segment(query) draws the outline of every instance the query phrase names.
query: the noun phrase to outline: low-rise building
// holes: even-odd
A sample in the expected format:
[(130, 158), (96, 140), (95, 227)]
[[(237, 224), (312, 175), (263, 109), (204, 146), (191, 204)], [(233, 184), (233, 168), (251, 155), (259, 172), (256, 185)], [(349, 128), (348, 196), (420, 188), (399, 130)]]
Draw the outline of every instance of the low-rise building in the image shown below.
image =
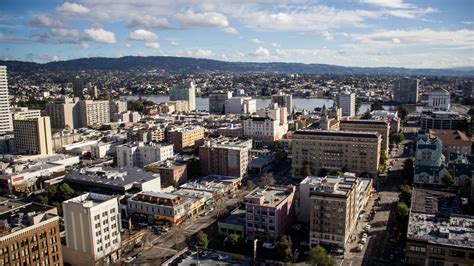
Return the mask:
[(209, 175), (200, 179), (194, 180), (190, 182), (185, 183), (180, 186), (181, 189), (188, 189), (192, 190), (210, 192), (214, 199), (223, 196), (223, 195), (232, 193), (240, 187), (242, 179), (242, 177), (213, 175)]
[(257, 188), (252, 191), (244, 198), (246, 218), (246, 238), (250, 240), (258, 239), (263, 242), (275, 242), (291, 225), (294, 217), (295, 207), (294, 201), (295, 199), (295, 187), (293, 186), (283, 187), (272, 186), (264, 188)]
[(94, 159), (99, 159), (116, 154), (116, 148), (118, 144), (117, 142), (101, 142), (91, 146), (91, 158)]
[(256, 100), (251, 98), (252, 97), (243, 97), (237, 96), (239, 97), (233, 97), (229, 99), (225, 102), (225, 114), (251, 114), (256, 113), (257, 110), (256, 105)]
[(236, 234), (245, 239), (246, 210), (244, 209), (236, 208), (238, 209), (233, 210), (227, 217), (219, 221), (218, 222), (218, 230), (219, 234), (227, 236), (227, 235), (232, 234)]
[(61, 245), (59, 223), (59, 216), (55, 207), (48, 206), (35, 203), (28, 203), (19, 205), (8, 205), (12, 209), (4, 210), (0, 213), (0, 251), (0, 264), (5, 265), (42, 265), (63, 266), (63, 255)]
[(183, 163), (179, 163), (174, 161), (168, 160), (156, 165), (157, 169), (158, 170), (161, 177), (162, 182), (169, 184), (181, 184), (187, 181), (187, 165)]
[(420, 126), (421, 130), (427, 131), (430, 129), (438, 129), (455, 130), (466, 131), (471, 118), (467, 115), (464, 115), (456, 112), (448, 111), (439, 111), (423, 111), (420, 117)]
[(217, 130), (217, 134), (221, 136), (232, 138), (240, 138), (244, 136), (244, 131), (243, 127), (239, 124), (230, 124), (230, 125), (223, 127), (218, 128)]
[(144, 171), (140, 168), (136, 167), (125, 167), (121, 168), (105, 167), (89, 167), (87, 168), (83, 168), (71, 171), (64, 179), (67, 183), (90, 187), (99, 188), (108, 193), (117, 193), (124, 194), (130, 191), (148, 191), (161, 192), (161, 180), (159, 174), (152, 173)]
[(174, 155), (173, 149), (173, 145), (166, 144), (162, 144), (150, 143), (146, 144), (142, 142), (133, 143), (121, 145), (116, 147), (117, 163), (118, 167), (122, 167), (133, 166), (142, 167), (153, 163), (160, 162), (166, 160)]
[(166, 138), (167, 142), (174, 145), (174, 150), (181, 150), (187, 148), (191, 148), (195, 147), (197, 141), (204, 139), (204, 128), (200, 126), (186, 126), (184, 127), (175, 127), (167, 130)]
[(397, 133), (401, 131), (400, 124), (401, 120), (398, 115), (398, 111), (377, 110), (375, 110), (371, 112), (372, 120), (380, 120), (387, 121), (390, 125), (390, 132), (393, 133)]
[(457, 130), (440, 130), (430, 129), (427, 134), (431, 136), (437, 137), (441, 140), (442, 144), (442, 150), (444, 154), (455, 153), (466, 155), (470, 155), (472, 151), (472, 143), (470, 139), (466, 135), (464, 132)]

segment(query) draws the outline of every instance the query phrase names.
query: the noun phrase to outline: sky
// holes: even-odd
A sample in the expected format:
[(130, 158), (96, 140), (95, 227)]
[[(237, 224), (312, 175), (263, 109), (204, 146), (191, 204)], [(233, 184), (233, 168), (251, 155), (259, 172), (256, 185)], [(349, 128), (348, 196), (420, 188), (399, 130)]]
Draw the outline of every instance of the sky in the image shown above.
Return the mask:
[(68, 1), (46, 0), (0, 0), (0, 59), (45, 62), (91, 57), (154, 56), (179, 56), (214, 59), (227, 61), (316, 63), (349, 66), (378, 67), (383, 66), (417, 68), (474, 67), (474, 1), (470, 0), (328, 0), (324, 1), (312, 0), (190, 0), (74, 0)]

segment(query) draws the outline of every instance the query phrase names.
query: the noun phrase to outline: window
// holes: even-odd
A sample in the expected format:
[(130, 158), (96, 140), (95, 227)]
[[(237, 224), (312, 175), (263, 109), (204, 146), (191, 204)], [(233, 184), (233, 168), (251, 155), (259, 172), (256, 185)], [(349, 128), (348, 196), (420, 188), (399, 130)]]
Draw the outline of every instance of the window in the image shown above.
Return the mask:
[(426, 252), (426, 247), (413, 245), (410, 245), (409, 250), (413, 252), (424, 253)]
[(433, 254), (443, 255), (445, 254), (445, 250), (441, 248), (432, 248), (434, 247), (430, 248), (430, 253)]
[(449, 256), (453, 257), (464, 258), (465, 256), (465, 252), (461, 251), (454, 250), (450, 250), (449, 255)]

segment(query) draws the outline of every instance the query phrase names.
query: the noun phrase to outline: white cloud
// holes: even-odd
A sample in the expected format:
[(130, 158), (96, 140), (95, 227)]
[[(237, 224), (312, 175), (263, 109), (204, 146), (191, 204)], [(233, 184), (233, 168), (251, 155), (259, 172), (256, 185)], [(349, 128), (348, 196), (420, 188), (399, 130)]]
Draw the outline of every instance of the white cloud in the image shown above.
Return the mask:
[(124, 45), (126, 48), (130, 48), (133, 46), (131, 44), (127, 43)]
[(77, 44), (77, 48), (78, 47), (82, 49), (87, 49), (89, 48), (89, 44), (85, 42), (80, 42), (82, 43)]
[(251, 55), (259, 59), (265, 59), (263, 60), (270, 59), (270, 54), (268, 49), (262, 47), (258, 47), (258, 49), (254, 52)]
[(202, 49), (200, 49), (193, 54), (197, 57), (202, 57), (207, 58), (213, 56), (213, 52), (210, 50)]
[(40, 15), (42, 16), (38, 16), (31, 21), (31, 24), (35, 26), (56, 27), (63, 27), (63, 23), (61, 21), (50, 18), (51, 17)]
[(280, 44), (276, 43), (277, 42), (273, 42), (272, 41), (271, 46), (275, 48), (280, 47)]
[(173, 46), (179, 46), (179, 42), (173, 40), (169, 42), (171, 43), (170, 44)]
[(223, 30), (222, 31), (227, 34), (236, 35), (237, 35), (240, 33), (237, 31), (238, 30), (232, 27), (225, 27), (221, 29)]
[(214, 12), (195, 13), (195, 12), (191, 10), (187, 10), (186, 12), (175, 15), (175, 19), (180, 22), (183, 26), (188, 27), (219, 27), (224, 28), (230, 26), (226, 16), (220, 13)]
[(392, 38), (392, 42), (395, 43), (400, 43), (401, 42), (399, 38)]
[(53, 62), (54, 60), (56, 62), (60, 60), (60, 58), (56, 55), (55, 55), (51, 58)]
[(470, 25), (474, 24), (474, 21), (462, 21), (461, 23), (466, 25)]
[(320, 36), (324, 37), (327, 40), (333, 40), (334, 38), (332, 34), (328, 31), (322, 31), (321, 33), (320, 31)]
[(264, 42), (256, 38), (253, 39), (251, 39), (250, 42), (254, 44), (258, 45), (263, 43)]
[(90, 28), (85, 30), (84, 29), (85, 38), (88, 40), (94, 41), (100, 43), (105, 43), (109, 44), (116, 43), (115, 33), (105, 30), (101, 28)]
[(90, 12), (90, 9), (81, 4), (66, 2), (64, 2), (64, 3), (56, 8), (57, 11), (61, 13), (68, 13), (82, 15), (86, 14)]
[(141, 41), (145, 41), (150, 42), (154, 41), (158, 39), (158, 36), (154, 33), (150, 31), (142, 29), (137, 29), (129, 34), (128, 38), (131, 40)]
[(51, 32), (54, 36), (64, 37), (77, 38), (80, 36), (80, 32), (79, 31), (75, 29), (65, 28), (53, 28), (52, 27)]
[(410, 8), (415, 7), (415, 5), (407, 3), (403, 3), (405, 2), (402, 0), (360, 0), (360, 2), (377, 6), (385, 8), (390, 8), (395, 9), (402, 8), (402, 9), (406, 8)]
[(160, 48), (160, 44), (156, 42), (151, 42), (153, 43), (147, 43), (144, 45), (148, 48), (153, 49), (158, 49)]
[(148, 15), (138, 15), (140, 16), (135, 16), (130, 19), (128, 23), (129, 27), (141, 27), (159, 29), (168, 29), (172, 28), (171, 24), (169, 22), (166, 18), (158, 18), (154, 16)]

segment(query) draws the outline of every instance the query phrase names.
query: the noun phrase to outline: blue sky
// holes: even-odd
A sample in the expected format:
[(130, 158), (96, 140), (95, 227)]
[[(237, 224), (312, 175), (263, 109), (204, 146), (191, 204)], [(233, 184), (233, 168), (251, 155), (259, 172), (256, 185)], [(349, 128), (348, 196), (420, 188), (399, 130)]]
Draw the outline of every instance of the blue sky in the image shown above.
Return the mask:
[(442, 68), (474, 66), (474, 0), (434, 0), (430, 1), (378, 0), (336, 0), (330, 1), (274, 0), (195, 0), (189, 1), (171, 0), (90, 0), (52, 1), (2, 0), (0, 4), (0, 59), (6, 59), (45, 62), (86, 57), (117, 57), (129, 55), (161, 55), (194, 57), (233, 61), (322, 63), (349, 66), (388, 66), (418, 68)]

